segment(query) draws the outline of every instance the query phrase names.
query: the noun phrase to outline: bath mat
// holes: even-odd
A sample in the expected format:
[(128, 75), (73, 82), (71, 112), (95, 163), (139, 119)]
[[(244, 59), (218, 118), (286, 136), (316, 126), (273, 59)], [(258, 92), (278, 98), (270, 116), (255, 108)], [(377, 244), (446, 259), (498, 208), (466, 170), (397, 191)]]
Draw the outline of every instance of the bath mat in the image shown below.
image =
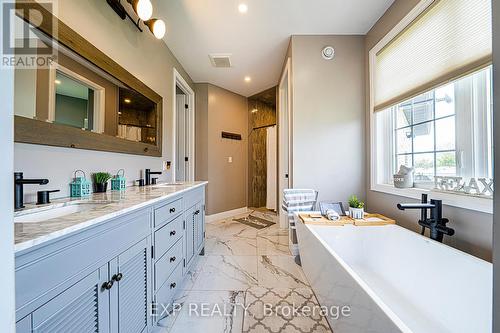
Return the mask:
[(248, 215), (247, 217), (242, 218), (234, 219), (234, 221), (250, 226), (257, 229), (262, 229), (270, 226), (275, 224), (275, 222), (271, 221), (258, 217), (252, 215)]

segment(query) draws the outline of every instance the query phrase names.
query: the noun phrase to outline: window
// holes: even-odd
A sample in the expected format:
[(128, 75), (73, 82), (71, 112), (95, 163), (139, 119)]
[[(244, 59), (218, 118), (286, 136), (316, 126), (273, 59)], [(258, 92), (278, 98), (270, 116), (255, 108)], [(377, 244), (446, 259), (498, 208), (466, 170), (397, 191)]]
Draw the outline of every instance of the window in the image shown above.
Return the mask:
[(392, 184), (393, 176), (399, 169), (401, 165), (414, 168), (415, 187), (434, 188), (436, 176), (447, 176), (469, 178), (493, 178), (492, 103), (492, 70), (490, 66), (470, 75), (419, 95), (375, 114), (375, 124), (377, 143), (377, 156), (379, 168), (378, 182), (382, 184)]
[[(369, 51), (371, 163), (371, 190), (419, 199), (421, 194), (433, 191), (432, 198), (445, 200), (448, 205), (492, 213), (492, 201), (485, 198), (493, 193), (492, 86), (492, 47), (491, 0), (421, 0), (400, 22)], [(409, 177), (394, 177), (402, 165), (414, 169), (414, 181)], [(456, 194), (472, 194), (467, 196)]]

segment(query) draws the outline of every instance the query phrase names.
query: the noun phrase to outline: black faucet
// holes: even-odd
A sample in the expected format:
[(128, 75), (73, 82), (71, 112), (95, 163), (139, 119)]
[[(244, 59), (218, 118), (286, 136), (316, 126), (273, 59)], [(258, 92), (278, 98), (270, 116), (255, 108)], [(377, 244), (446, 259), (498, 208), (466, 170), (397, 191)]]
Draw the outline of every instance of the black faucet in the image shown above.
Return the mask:
[(151, 185), (151, 175), (159, 175), (163, 173), (161, 172), (153, 172), (149, 169), (145, 169), (145, 185)]
[[(418, 222), (422, 227), (422, 236), (425, 232), (425, 228), (429, 228), (430, 232), (430, 238), (439, 242), (442, 242), (444, 234), (451, 236), (455, 233), (454, 229), (446, 227), (446, 225), (449, 221), (448, 219), (442, 217), (442, 200), (437, 200), (431, 199), (429, 204), (427, 200), (427, 194), (422, 194), (422, 198), (421, 203), (409, 203), (397, 204), (398, 209), (402, 210), (409, 209), (421, 209), (421, 217)], [(430, 218), (427, 217), (427, 209), (431, 210), (430, 211)]]
[(49, 179), (23, 179), (23, 172), (14, 172), (14, 201), (15, 209), (19, 209), (24, 208), (24, 197), (23, 186), (26, 184), (31, 184), (44, 185), (49, 183)]

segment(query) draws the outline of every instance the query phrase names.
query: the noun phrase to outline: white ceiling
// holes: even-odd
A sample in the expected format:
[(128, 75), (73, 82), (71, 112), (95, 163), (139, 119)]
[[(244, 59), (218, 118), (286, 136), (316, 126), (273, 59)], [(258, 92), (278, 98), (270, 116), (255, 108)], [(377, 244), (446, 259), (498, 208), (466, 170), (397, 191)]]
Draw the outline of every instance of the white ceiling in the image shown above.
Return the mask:
[[(395, 0), (157, 0), (154, 4), (156, 17), (163, 18), (168, 26), (165, 41), (171, 50), (195, 82), (208, 82), (246, 96), (252, 95), (277, 84), (286, 52), (290, 36), (294, 34), (365, 34)], [(231, 53), (232, 68), (213, 68), (208, 56), (213, 53)], [(248, 10), (247, 14), (240, 14), (237, 7), (241, 3), (247, 3)], [(249, 84), (244, 81), (244, 76), (250, 76), (252, 80)]]

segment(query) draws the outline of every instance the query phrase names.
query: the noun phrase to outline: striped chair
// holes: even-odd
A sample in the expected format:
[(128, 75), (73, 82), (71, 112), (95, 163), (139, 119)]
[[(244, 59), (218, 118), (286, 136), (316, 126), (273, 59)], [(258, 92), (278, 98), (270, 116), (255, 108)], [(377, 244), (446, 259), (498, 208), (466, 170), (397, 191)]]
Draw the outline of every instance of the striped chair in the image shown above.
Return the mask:
[(290, 250), (293, 256), (299, 256), (294, 214), (301, 211), (315, 211), (318, 196), (318, 192), (311, 189), (284, 189), (282, 206), (283, 210), (287, 212), (289, 225), (289, 244)]

